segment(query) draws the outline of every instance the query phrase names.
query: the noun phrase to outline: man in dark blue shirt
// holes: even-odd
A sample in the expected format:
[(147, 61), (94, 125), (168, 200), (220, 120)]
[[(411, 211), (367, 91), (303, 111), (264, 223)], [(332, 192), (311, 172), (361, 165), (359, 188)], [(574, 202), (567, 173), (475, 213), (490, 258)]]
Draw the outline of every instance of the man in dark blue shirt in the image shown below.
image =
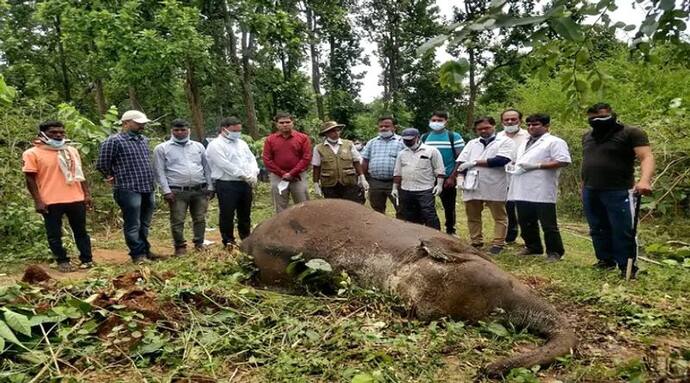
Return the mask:
[(123, 114), (121, 120), (123, 129), (121, 133), (110, 136), (101, 146), (96, 167), (105, 177), (107, 182), (112, 185), (114, 198), (122, 210), (124, 236), (134, 263), (141, 263), (157, 257), (151, 253), (147, 237), (155, 205), (154, 196), (154, 179), (153, 170), (150, 163), (150, 154), (148, 146), (148, 140), (142, 133), (149, 120), (143, 112), (131, 110)]

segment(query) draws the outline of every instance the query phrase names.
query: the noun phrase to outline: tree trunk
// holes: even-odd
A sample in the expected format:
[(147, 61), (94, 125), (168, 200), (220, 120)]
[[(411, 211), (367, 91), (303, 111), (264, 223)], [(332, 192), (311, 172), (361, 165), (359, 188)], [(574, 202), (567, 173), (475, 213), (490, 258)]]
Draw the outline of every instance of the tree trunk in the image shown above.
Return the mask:
[(469, 132), (473, 130), (474, 116), (475, 103), (477, 92), (477, 86), (475, 78), (476, 64), (476, 60), (475, 53), (474, 49), (469, 49), (468, 51), (470, 68), (469, 66), (469, 96), (466, 113), (466, 128)]
[(241, 42), (240, 46), (241, 54), (241, 60), (238, 54), (238, 49), (237, 38), (235, 34), (233, 21), (228, 10), (227, 0), (223, 0), (223, 6), (227, 44), (227, 50), (236, 73), (240, 80), (244, 107), (247, 120), (245, 125), (248, 133), (252, 138), (256, 139), (260, 138), (257, 125), (255, 104), (252, 92), (253, 76), (250, 61), (253, 55), (254, 42), (254, 38), (251, 32), (243, 30), (241, 34)]
[(103, 87), (103, 81), (99, 78), (94, 81), (95, 89), (95, 98), (96, 104), (100, 118), (104, 117), (107, 111), (107, 107)]
[(128, 93), (130, 104), (131, 109), (142, 111), (142, 107), (138, 99), (136, 93), (136, 89), (131, 85), (129, 86), (128, 87)]
[(323, 97), (321, 93), (320, 84), (321, 78), (317, 45), (318, 41), (316, 36), (317, 26), (316, 17), (307, 5), (306, 12), (307, 24), (310, 34), (310, 41), (309, 45), (310, 49), (312, 76), (312, 87), (314, 92), (316, 104), (317, 112), (319, 119), (323, 121), (325, 117), (323, 101)]
[(67, 68), (66, 59), (64, 51), (64, 47), (62, 42), (61, 27), (61, 20), (59, 15), (57, 15), (54, 20), (54, 24), (56, 32), (57, 38), (57, 44), (59, 60), (61, 71), (64, 95), (65, 101), (70, 102), (71, 98), (70, 86)]
[(242, 73), (242, 90), (247, 118), (248, 133), (252, 138), (256, 139), (260, 138), (257, 126), (256, 111), (252, 90), (253, 80), (253, 76), (250, 59), (253, 54), (254, 40), (254, 35), (250, 32), (242, 32), (242, 63), (241, 67)]
[(204, 138), (204, 125), (199, 88), (195, 78), (195, 74), (193, 65), (189, 64), (186, 73), (186, 93), (192, 116), (192, 127), (198, 141), (202, 141)]

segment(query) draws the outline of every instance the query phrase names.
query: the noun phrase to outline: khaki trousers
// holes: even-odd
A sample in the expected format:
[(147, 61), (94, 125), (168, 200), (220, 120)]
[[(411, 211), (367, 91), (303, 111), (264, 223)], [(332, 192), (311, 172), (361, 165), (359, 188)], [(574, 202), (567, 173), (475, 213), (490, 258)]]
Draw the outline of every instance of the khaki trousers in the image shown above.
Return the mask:
[(482, 224), (482, 213), (484, 206), (488, 207), (494, 220), (494, 238), (491, 245), (500, 246), (504, 246), (507, 231), (508, 221), (505, 205), (505, 201), (465, 200), (465, 207), (469, 232), (472, 245), (478, 246), (483, 245)]
[(276, 174), (270, 173), (269, 176), (271, 187), (271, 192), (276, 213), (279, 213), (287, 208), (289, 203), (290, 195), (292, 196), (293, 202), (295, 204), (309, 200), (308, 191), (307, 172), (305, 171), (299, 175), (299, 179), (296, 179), (289, 183), (288, 188), (282, 194), (278, 193), (278, 185), (283, 179)]

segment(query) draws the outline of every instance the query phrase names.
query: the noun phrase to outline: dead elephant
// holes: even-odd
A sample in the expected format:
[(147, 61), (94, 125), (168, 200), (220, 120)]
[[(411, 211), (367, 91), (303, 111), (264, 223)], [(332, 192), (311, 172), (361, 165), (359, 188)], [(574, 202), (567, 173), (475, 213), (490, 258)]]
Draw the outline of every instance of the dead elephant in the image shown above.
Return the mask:
[(486, 256), (462, 241), (433, 229), (396, 220), (352, 202), (334, 199), (325, 199), (299, 204), (262, 223), (241, 245), (243, 251), (253, 256), (259, 271), (260, 281), (268, 285), (289, 285), (293, 283), (285, 271), (291, 257), (301, 253), (305, 259), (321, 258), (327, 261), (336, 272), (345, 271), (362, 285), (376, 287), (400, 296), (420, 319), (429, 320), (448, 316), (452, 318), (473, 322), (485, 318), (493, 312), (503, 310), (508, 320), (516, 326), (525, 327), (545, 337), (548, 342), (535, 350), (510, 357), (487, 366), (485, 372), (490, 375), (501, 375), (513, 368), (548, 364), (571, 351), (577, 343), (576, 336), (553, 306), (536, 295), (525, 285), (498, 267)]

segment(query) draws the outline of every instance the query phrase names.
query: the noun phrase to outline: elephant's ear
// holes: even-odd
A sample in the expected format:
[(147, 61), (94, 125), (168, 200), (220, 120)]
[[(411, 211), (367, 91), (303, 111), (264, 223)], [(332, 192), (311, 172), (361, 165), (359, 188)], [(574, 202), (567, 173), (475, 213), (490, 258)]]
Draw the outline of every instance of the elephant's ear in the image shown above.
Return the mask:
[(423, 240), (420, 240), (420, 243), (417, 245), (416, 250), (416, 254), (421, 258), (431, 256), (431, 251), (429, 247), (427, 242)]
[(442, 249), (432, 245), (430, 242), (424, 240), (420, 240), (420, 242), (417, 246), (416, 252), (419, 257), (429, 257), (437, 261), (446, 262), (450, 260), (450, 258)]

